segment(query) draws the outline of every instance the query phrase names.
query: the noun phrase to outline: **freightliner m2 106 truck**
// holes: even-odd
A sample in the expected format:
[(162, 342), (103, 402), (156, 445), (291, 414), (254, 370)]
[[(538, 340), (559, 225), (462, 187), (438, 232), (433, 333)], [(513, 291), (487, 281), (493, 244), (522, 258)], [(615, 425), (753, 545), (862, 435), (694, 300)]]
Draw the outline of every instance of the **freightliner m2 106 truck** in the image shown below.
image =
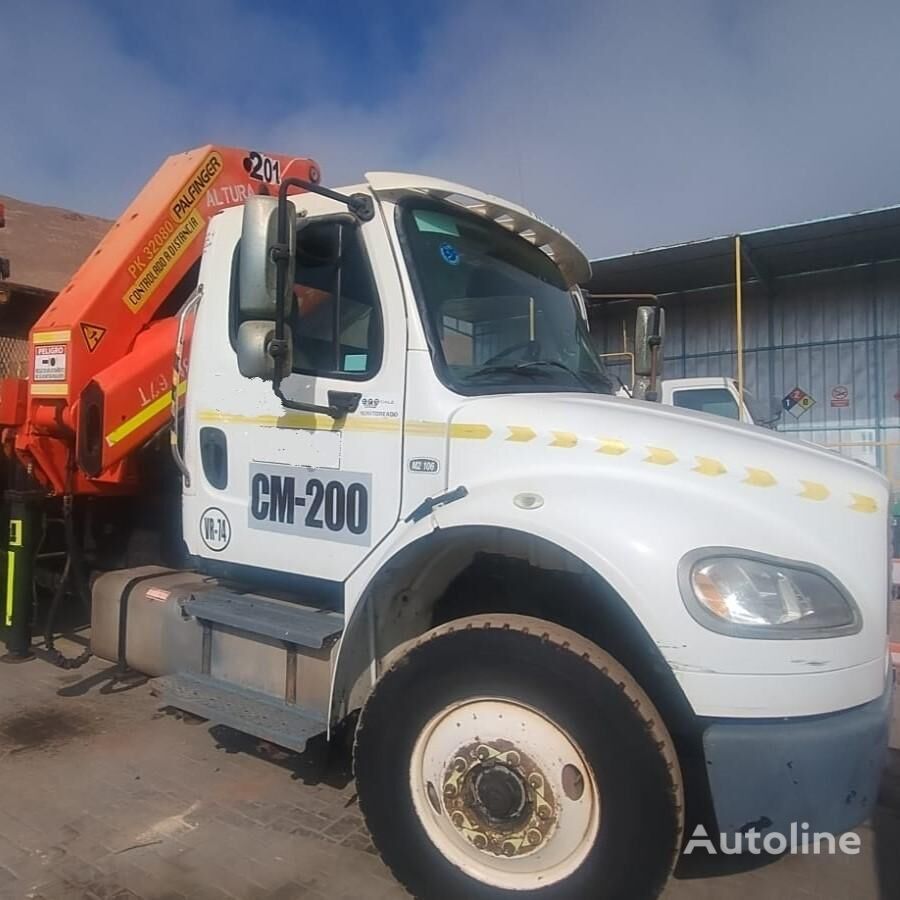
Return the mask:
[(36, 652), (73, 667), (53, 642), (60, 609), (90, 603), (92, 653), (155, 678), (162, 702), (300, 752), (314, 736), (352, 733), (359, 802), (377, 847), (398, 878), (418, 897), (643, 898), (659, 894), (694, 823), (726, 833), (791, 829), (840, 832), (865, 819), (875, 802), (891, 698), (886, 620), (888, 590), (888, 487), (882, 476), (864, 467), (753, 426), (653, 403), (619, 398), (592, 348), (577, 285), (590, 274), (585, 256), (565, 235), (508, 201), (434, 178), (380, 172), (343, 191), (322, 188), (313, 162), (211, 147), (172, 158), (41, 318), (32, 334), (32, 378), (2, 384), (5, 508), (9, 526), (5, 635), (10, 658), (29, 655), (34, 597), (47, 634)]

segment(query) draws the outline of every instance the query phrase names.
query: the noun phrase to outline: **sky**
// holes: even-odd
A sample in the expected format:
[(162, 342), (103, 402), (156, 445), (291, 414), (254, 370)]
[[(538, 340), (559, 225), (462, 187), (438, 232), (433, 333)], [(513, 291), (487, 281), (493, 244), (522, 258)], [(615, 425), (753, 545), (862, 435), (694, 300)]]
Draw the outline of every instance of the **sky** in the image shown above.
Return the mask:
[(148, 4), (107, 0), (0, 0), (0, 193), (114, 218), (169, 154), (208, 143), (314, 157), (331, 187), (358, 182), (365, 171), (388, 169), (429, 174), (468, 184), (522, 203), (575, 238), (592, 257), (900, 203), (900, 4), (894, 0), (594, 0), (310, 0), (154, 0)]

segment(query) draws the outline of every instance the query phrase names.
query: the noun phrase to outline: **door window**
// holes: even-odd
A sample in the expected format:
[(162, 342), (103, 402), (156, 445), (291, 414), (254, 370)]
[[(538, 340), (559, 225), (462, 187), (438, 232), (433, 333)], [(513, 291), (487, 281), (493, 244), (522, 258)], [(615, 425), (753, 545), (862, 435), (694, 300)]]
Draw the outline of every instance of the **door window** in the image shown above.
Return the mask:
[(379, 368), (382, 354), (382, 322), (375, 286), (358, 227), (343, 220), (324, 220), (308, 224), (298, 232), (293, 307), (290, 320), (293, 338), (293, 367), (295, 372), (361, 380), (371, 377)]

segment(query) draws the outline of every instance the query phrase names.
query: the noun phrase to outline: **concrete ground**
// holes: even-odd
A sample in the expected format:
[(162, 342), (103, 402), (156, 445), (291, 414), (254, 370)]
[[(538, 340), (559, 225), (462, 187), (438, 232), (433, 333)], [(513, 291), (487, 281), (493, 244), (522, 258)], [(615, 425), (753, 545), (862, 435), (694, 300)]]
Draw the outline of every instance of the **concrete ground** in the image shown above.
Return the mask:
[[(356, 805), (353, 782), (342, 759), (328, 761), (320, 744), (299, 757), (230, 731), (162, 709), (146, 682), (116, 682), (111, 666), (96, 660), (76, 672), (59, 670), (38, 659), (25, 664), (0, 667), (0, 897), (10, 900), (135, 899), (149, 900), (293, 900), (297, 898), (397, 898), (407, 896), (375, 854)], [(871, 900), (900, 898), (900, 706), (896, 707), (892, 754), (877, 816), (860, 830), (863, 851), (857, 856), (786, 857), (767, 861), (742, 857), (683, 861), (665, 894), (666, 900), (808, 898)]]

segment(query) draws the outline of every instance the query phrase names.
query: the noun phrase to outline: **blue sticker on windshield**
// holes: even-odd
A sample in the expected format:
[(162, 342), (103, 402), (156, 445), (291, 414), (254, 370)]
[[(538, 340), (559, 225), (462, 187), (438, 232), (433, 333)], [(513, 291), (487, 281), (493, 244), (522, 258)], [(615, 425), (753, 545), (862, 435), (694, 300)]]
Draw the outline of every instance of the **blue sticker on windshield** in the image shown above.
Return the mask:
[(444, 261), (451, 265), (458, 265), (460, 261), (460, 256), (459, 252), (454, 245), (446, 242), (440, 245), (439, 250)]

